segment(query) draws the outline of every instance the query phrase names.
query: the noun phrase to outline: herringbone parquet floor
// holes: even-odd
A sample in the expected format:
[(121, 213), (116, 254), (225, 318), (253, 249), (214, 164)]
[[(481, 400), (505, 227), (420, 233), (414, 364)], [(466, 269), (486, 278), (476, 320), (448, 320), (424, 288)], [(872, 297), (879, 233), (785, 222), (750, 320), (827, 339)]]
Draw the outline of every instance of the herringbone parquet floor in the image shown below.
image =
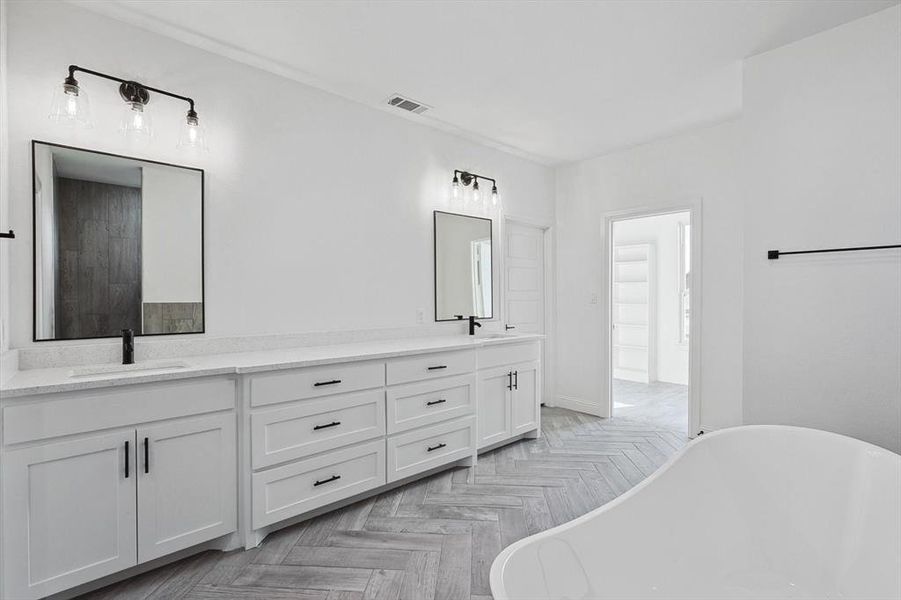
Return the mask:
[(542, 409), (542, 438), (514, 443), (481, 456), (476, 467), (449, 470), (270, 535), (260, 547), (249, 551), (207, 552), (108, 587), (81, 598), (144, 600), (217, 600), (228, 599), (267, 600), (356, 600), (360, 599), (447, 600), (480, 600), (490, 598), (488, 574), (493, 560), (502, 548), (517, 540), (569, 520), (602, 505), (641, 481), (687, 441), (681, 434), (622, 419), (605, 420), (560, 409)]

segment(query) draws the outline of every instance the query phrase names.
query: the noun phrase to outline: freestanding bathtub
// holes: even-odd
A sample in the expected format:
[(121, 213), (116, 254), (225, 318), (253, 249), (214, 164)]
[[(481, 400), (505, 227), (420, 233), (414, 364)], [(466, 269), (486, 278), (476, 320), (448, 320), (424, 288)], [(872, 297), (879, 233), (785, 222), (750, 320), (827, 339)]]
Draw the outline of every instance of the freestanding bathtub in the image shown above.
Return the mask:
[(717, 599), (901, 599), (901, 455), (845, 436), (811, 429), (782, 426), (744, 426), (707, 434), (690, 443), (650, 477), (612, 502), (570, 522), (521, 540), (502, 551), (492, 566), (490, 581), (495, 600), (518, 599)]

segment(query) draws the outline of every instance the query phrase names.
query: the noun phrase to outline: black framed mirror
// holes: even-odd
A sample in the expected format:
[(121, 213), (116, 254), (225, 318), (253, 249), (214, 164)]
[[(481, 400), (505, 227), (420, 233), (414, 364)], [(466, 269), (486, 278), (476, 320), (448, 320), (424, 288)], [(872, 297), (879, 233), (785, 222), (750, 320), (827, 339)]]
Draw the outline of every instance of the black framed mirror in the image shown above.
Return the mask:
[(205, 332), (204, 287), (204, 171), (198, 169), (34, 140), (32, 144), (34, 262), (33, 289), (34, 341), (42, 341), (118, 337), (123, 329), (131, 329), (140, 336)]
[(435, 321), (444, 321), (464, 319), (472, 315), (482, 319), (493, 319), (493, 239), (491, 219), (434, 210), (434, 259)]

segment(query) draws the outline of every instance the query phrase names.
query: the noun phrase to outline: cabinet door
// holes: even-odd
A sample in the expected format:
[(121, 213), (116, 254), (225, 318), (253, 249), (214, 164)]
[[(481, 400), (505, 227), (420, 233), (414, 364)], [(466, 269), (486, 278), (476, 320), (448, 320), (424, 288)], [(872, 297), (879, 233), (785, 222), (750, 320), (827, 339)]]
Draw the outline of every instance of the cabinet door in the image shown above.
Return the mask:
[(514, 389), (512, 393), (511, 413), (512, 427), (511, 435), (516, 435), (537, 429), (540, 423), (540, 374), (539, 361), (527, 363), (520, 363), (511, 367), (514, 373)]
[(478, 447), (481, 448), (503, 440), (509, 437), (511, 428), (510, 413), (511, 392), (509, 388), (511, 383), (511, 369), (504, 367), (479, 371), (478, 408)]
[(136, 564), (135, 513), (136, 508), (135, 437), (134, 428), (102, 435), (85, 436), (65, 442), (46, 444), (8, 452), (4, 457), (2, 473), (3, 502), (2, 533), (5, 568), (5, 580), (0, 597), (20, 599), (39, 598), (116, 572)]
[(236, 472), (237, 468), (235, 418), (233, 412), (194, 419), (183, 419), (139, 429), (137, 439), (139, 447), (138, 476), (138, 558), (141, 563), (232, 532), (236, 529)]

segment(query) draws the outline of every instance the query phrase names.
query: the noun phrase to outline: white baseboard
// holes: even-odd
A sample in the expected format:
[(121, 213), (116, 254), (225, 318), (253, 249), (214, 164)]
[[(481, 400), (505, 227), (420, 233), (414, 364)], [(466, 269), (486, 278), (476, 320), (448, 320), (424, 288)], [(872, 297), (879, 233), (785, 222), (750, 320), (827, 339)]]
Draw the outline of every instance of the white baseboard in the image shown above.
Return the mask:
[(589, 402), (583, 399), (574, 397), (561, 395), (557, 397), (555, 404), (558, 407), (606, 418), (607, 416), (599, 405), (595, 403)]

